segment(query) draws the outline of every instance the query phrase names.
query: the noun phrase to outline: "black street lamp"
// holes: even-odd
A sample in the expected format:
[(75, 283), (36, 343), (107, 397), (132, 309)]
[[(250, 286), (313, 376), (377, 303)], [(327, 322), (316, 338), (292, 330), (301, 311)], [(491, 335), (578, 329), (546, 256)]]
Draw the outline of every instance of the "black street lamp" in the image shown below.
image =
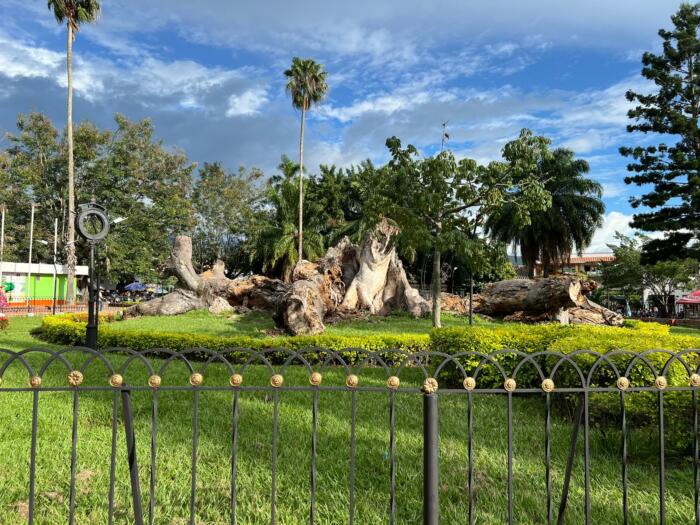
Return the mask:
[(110, 225), (106, 209), (100, 205), (93, 202), (80, 205), (76, 221), (76, 225), (80, 235), (90, 243), (89, 280), (88, 323), (87, 322), (85, 346), (96, 349), (99, 318), (97, 296), (98, 276), (95, 267), (95, 261), (97, 244), (105, 238), (109, 231)]

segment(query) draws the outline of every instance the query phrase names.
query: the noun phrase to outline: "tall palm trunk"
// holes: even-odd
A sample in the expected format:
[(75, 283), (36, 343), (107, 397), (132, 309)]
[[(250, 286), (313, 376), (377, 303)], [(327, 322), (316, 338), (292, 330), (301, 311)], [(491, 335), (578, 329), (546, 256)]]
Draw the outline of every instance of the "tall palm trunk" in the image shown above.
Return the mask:
[(303, 245), (303, 164), (304, 142), (305, 115), (306, 109), (306, 99), (305, 99), (302, 107), (301, 118), (299, 154), (300, 161), (299, 162), (299, 212), (298, 223), (299, 221), (298, 230), (298, 261), (303, 260), (303, 253), (302, 249)]
[(72, 60), (73, 28), (69, 19), (68, 24), (67, 57), (67, 133), (68, 155), (68, 209), (67, 230), (68, 234), (67, 245), (67, 273), (66, 300), (69, 305), (73, 303), (75, 291), (74, 284), (77, 260), (76, 256), (75, 239), (75, 203), (74, 184), (73, 131), (72, 120), (73, 107), (72, 92)]

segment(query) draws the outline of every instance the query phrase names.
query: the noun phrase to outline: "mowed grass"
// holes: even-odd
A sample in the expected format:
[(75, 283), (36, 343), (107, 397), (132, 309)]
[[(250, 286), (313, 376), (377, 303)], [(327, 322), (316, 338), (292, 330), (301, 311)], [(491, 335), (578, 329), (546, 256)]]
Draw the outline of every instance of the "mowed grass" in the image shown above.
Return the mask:
[[(176, 317), (160, 316), (141, 317), (113, 323), (109, 326), (114, 329), (133, 330), (157, 330), (165, 332), (190, 332), (220, 336), (227, 335), (231, 336), (242, 335), (257, 337), (265, 337), (278, 334), (272, 317), (269, 313), (257, 312), (227, 316), (215, 316), (204, 310), (197, 310)], [(428, 333), (432, 328), (431, 320), (427, 318), (416, 319), (408, 315), (399, 313), (383, 317), (372, 317), (367, 319), (342, 321), (327, 325), (326, 333), (330, 335), (359, 335), (377, 333)], [(463, 316), (443, 314), (443, 327), (466, 326), (469, 320)], [(485, 322), (477, 319), (477, 323), (483, 324)]]
[[(245, 372), (245, 387), (239, 394), (239, 424), (237, 466), (237, 524), (270, 524), (272, 439), (274, 394), (249, 388), (269, 384), (270, 370), (255, 366)], [(296, 365), (285, 371), (285, 387), (279, 393), (279, 432), (277, 446), (277, 522), (295, 525), (309, 522), (312, 411), (313, 393), (287, 388), (308, 384), (308, 371)], [(161, 390), (158, 394), (156, 454), (157, 458), (154, 523), (172, 525), (189, 523), (194, 392)], [(233, 389), (200, 391), (196, 513), (196, 524), (222, 524), (231, 522), (231, 441)], [(357, 392), (357, 412), (355, 484), (355, 524), (389, 523), (390, 450), (389, 445), (389, 392)], [(78, 412), (78, 438), (76, 524), (107, 524), (113, 404), (116, 396), (112, 391), (82, 392)], [(319, 391), (316, 523), (347, 524), (349, 513), (350, 432), (352, 392), (342, 389)], [(68, 521), (72, 411), (72, 392), (41, 392), (39, 408), (36, 523), (56, 524)], [(4, 373), (0, 400), (0, 524), (26, 522), (32, 393), (6, 391), (10, 387), (26, 385), (27, 373), (14, 364)], [(474, 395), (474, 506), (476, 524), (499, 524), (507, 521), (507, 413), (504, 395)], [(514, 398), (514, 514), (516, 524), (546, 524), (546, 505), (543, 397)], [(441, 523), (467, 523), (467, 395), (443, 393), (440, 400)], [(418, 524), (422, 515), (422, 407), (420, 393), (396, 393), (396, 523)], [(590, 431), (592, 524), (614, 524), (623, 522), (619, 431)], [(658, 456), (649, 455), (649, 444), (658, 440), (652, 431), (630, 431), (629, 489), (631, 520), (634, 524), (658, 523)], [(684, 459), (669, 459), (666, 474), (667, 524), (686, 524), (693, 520), (692, 464)], [(151, 473), (151, 439), (152, 391), (134, 391), (133, 398), (144, 509), (148, 509), (148, 490)], [(115, 524), (133, 523), (122, 419), (118, 419)], [(552, 418), (552, 473), (555, 510), (561, 490), (571, 431), (571, 422), (562, 415)], [(583, 522), (583, 443), (579, 444), (566, 523)], [(0, 333), (0, 346), (19, 349), (39, 343), (27, 333), (39, 320), (12, 318), (10, 330)], [(227, 386), (229, 371), (214, 364), (205, 372), (205, 386)], [(181, 365), (164, 374), (164, 385), (187, 385), (188, 371)], [(386, 374), (373, 368), (361, 373), (362, 386), (384, 387)], [(66, 385), (66, 369), (53, 365), (45, 374), (44, 386)], [(110, 372), (94, 364), (86, 375), (85, 385), (105, 385)], [(345, 372), (334, 368), (324, 371), (324, 388), (343, 385)], [(125, 379), (132, 385), (146, 385), (148, 371), (131, 365)], [(421, 378), (415, 369), (402, 372), (402, 389), (418, 386)], [(28, 356), (34, 366), (44, 361), (41, 355)], [(118, 366), (126, 358), (114, 355), (109, 358)], [(82, 362), (77, 354), (67, 356), (74, 363)], [(409, 322), (402, 319), (389, 319), (387, 324)]]

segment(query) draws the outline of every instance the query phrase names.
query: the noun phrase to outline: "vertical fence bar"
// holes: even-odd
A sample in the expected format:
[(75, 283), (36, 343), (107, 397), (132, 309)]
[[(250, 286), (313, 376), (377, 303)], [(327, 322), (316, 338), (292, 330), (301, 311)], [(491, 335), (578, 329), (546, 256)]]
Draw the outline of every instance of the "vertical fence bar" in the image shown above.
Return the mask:
[(277, 454), (278, 428), (279, 391), (276, 388), (273, 394), (273, 427), (271, 469), (271, 525), (275, 525), (276, 521), (276, 476)]
[(237, 480), (237, 460), (238, 438), (238, 420), (239, 416), (238, 399), (239, 391), (237, 387), (233, 394), (232, 420), (231, 453), (231, 525), (236, 525)]
[(590, 470), (589, 423), (589, 396), (587, 388), (584, 394), (584, 501), (584, 521), (585, 525), (590, 525), (591, 516), (590, 487)]
[(664, 424), (664, 392), (659, 389), (658, 396), (659, 437), (659, 521), (660, 525), (665, 525), (666, 521), (665, 494), (665, 447)]
[(552, 495), (551, 461), (551, 394), (547, 391), (545, 401), (545, 458), (546, 492), (547, 504), (546, 502), (547, 524), (552, 525), (553, 516)]
[(154, 521), (155, 505), (156, 499), (155, 495), (157, 478), (157, 442), (158, 420), (158, 390), (154, 390), (153, 392), (151, 418), (151, 461), (150, 474), (149, 497), (149, 516), (148, 521), (149, 525), (153, 525)]
[(137, 456), (135, 433), (133, 422), (133, 413), (130, 394), (130, 390), (123, 388), (122, 393), (122, 401), (128, 463), (129, 467), (135, 525), (143, 525), (143, 516)]
[(316, 464), (317, 458), (317, 441), (318, 419), (318, 388), (316, 385), (313, 390), (312, 424), (311, 449), (310, 485), (311, 492), (310, 499), (310, 525), (315, 525), (315, 506), (316, 492), (317, 470)]
[(508, 427), (507, 431), (508, 435), (507, 470), (508, 480), (508, 524), (513, 525), (513, 428), (512, 405), (512, 392), (509, 391), (507, 395), (507, 409)]
[(354, 525), (355, 505), (355, 473), (356, 467), (355, 463), (356, 449), (356, 404), (357, 394), (354, 388), (351, 393), (351, 417), (350, 440), (349, 493), (349, 525)]
[(75, 503), (76, 489), (75, 485), (76, 481), (77, 453), (78, 425), (79, 392), (76, 388), (72, 393), (73, 401), (72, 426), (71, 443), (71, 459), (70, 476), (69, 499), (69, 525), (73, 525), (75, 521)]
[(468, 445), (467, 443), (468, 451), (468, 525), (473, 525), (474, 523), (473, 495), (474, 479), (473, 456), (473, 398), (472, 393), (470, 390), (467, 395), (467, 407)]
[(424, 525), (439, 525), (439, 431), (438, 398), (436, 394), (425, 394), (423, 396), (423, 521)]
[(108, 525), (113, 525), (114, 521), (114, 504), (115, 494), (116, 472), (117, 439), (118, 427), (119, 403), (119, 393), (116, 389), (113, 394), (112, 427), (111, 447), (110, 466), (108, 502)]
[(621, 390), (620, 395), (621, 423), (621, 436), (622, 470), (622, 483), (623, 515), (623, 525), (628, 525), (628, 509), (629, 505), (628, 496), (628, 457), (627, 430), (626, 417), (625, 396), (625, 392)]
[(197, 469), (198, 437), (199, 405), (199, 390), (196, 386), (194, 389), (193, 408), (193, 436), (191, 466), (191, 483), (190, 506), (190, 525), (196, 525), (196, 491)]
[(38, 414), (39, 391), (34, 388), (33, 395), (32, 424), (31, 437), (30, 464), (29, 486), (28, 519), (28, 524), (33, 525), (34, 521), (35, 507), (35, 488), (36, 466), (37, 438)]
[(698, 425), (697, 394), (695, 388), (692, 392), (693, 436), (693, 468), (694, 490), (694, 512), (696, 525), (700, 525), (700, 482), (699, 471), (700, 453)]
[(396, 496), (395, 492), (396, 472), (395, 453), (396, 455), (395, 444), (395, 393), (393, 389), (389, 395), (390, 437), (389, 449), (390, 461), (390, 490), (389, 521), (390, 525), (396, 525)]

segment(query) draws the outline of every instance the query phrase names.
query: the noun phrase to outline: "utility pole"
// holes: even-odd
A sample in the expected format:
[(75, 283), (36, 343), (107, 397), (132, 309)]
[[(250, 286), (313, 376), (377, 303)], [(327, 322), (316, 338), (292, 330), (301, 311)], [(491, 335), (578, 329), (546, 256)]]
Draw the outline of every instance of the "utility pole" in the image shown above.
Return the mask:
[(57, 289), (57, 262), (58, 228), (58, 218), (55, 218), (54, 225), (54, 239), (53, 262), (53, 291), (52, 310), (52, 314), (55, 315), (56, 313)]
[(26, 304), (28, 311), (30, 310), (31, 300), (31, 268), (32, 260), (33, 238), (34, 221), (35, 211), (35, 203), (32, 201), (31, 206), (30, 232), (29, 251), (28, 263), (27, 276), (27, 280), (25, 288), (26, 298)]

